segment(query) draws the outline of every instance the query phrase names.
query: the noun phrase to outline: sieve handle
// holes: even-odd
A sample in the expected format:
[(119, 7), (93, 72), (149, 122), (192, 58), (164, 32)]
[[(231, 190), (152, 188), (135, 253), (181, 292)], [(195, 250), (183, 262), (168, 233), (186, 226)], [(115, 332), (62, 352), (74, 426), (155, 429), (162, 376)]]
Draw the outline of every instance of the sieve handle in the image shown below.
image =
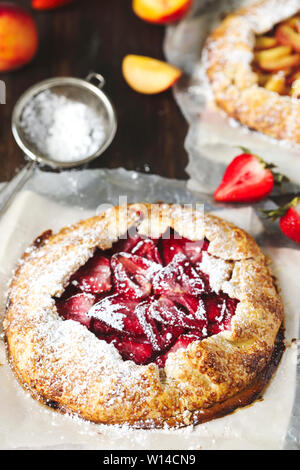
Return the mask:
[(92, 73), (89, 73), (85, 80), (92, 83), (94, 82), (97, 87), (101, 89), (103, 88), (105, 84), (105, 80), (103, 76), (101, 74), (94, 72), (90, 72)]
[(17, 193), (24, 185), (31, 175), (36, 165), (35, 161), (31, 161), (26, 164), (22, 169), (12, 180), (5, 184), (3, 188), (1, 188), (0, 193), (0, 216), (2, 216), (5, 211), (10, 203)]

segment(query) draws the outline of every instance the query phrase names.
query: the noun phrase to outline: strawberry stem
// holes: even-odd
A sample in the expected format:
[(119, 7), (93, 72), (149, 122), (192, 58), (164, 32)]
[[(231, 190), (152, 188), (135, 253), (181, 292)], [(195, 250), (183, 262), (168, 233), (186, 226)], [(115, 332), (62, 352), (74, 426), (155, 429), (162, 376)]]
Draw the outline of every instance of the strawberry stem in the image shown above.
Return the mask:
[(286, 183), (290, 182), (289, 178), (286, 176), (278, 172), (272, 171), (277, 167), (276, 165), (272, 163), (268, 163), (265, 161), (259, 156), (251, 152), (252, 151), (247, 148), (242, 146), (238, 146), (245, 154), (254, 155), (259, 161), (265, 169), (269, 169), (272, 173), (274, 181), (274, 184), (280, 186), (280, 189), (283, 190), (283, 186), (285, 182)]
[(265, 217), (269, 219), (273, 222), (285, 215), (288, 210), (292, 207), (295, 207), (298, 203), (300, 201), (300, 197), (294, 197), (290, 202), (283, 206), (273, 210), (267, 210), (259, 209), (259, 212)]

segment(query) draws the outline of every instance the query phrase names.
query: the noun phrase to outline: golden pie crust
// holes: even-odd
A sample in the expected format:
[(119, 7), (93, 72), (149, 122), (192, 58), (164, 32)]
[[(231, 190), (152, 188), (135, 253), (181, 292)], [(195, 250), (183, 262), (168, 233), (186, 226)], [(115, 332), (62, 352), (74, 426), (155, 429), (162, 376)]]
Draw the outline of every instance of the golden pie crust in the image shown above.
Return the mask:
[[(283, 307), (267, 261), (254, 239), (245, 232), (228, 222), (215, 216), (177, 205), (159, 204), (134, 204), (111, 208), (99, 215), (63, 229), (58, 234), (45, 233), (25, 252), (11, 281), (4, 324), (8, 353), (12, 367), (22, 385), (36, 398), (61, 410), (98, 423), (119, 424), (125, 423), (140, 427), (183, 426), (203, 421), (215, 416), (212, 412), (231, 398), (239, 406), (244, 392), (257, 378), (271, 361), (278, 332), (283, 321)], [(158, 238), (169, 227), (190, 240), (206, 239), (210, 242), (208, 252), (212, 258), (222, 260), (231, 266), (231, 273), (222, 283), (222, 290), (231, 297), (239, 300), (231, 325), (231, 329), (192, 343), (186, 348), (170, 354), (162, 370), (156, 364), (138, 365), (129, 360), (124, 361), (113, 345), (99, 339), (80, 323), (71, 320), (65, 321), (58, 315), (54, 299), (62, 294), (71, 275), (91, 257), (96, 248), (106, 249), (132, 226), (136, 226), (140, 234)]]
[(252, 129), (276, 139), (287, 141), (294, 144), (300, 144), (300, 100), (290, 96), (284, 96), (258, 85), (259, 77), (252, 68), (256, 35), (261, 35), (270, 31), (277, 24), (291, 17), (300, 11), (300, 0), (279, 1), (275, 0), (264, 0), (241, 9), (226, 17), (207, 39), (203, 55), (206, 73), (210, 83), (215, 103), (231, 117)]

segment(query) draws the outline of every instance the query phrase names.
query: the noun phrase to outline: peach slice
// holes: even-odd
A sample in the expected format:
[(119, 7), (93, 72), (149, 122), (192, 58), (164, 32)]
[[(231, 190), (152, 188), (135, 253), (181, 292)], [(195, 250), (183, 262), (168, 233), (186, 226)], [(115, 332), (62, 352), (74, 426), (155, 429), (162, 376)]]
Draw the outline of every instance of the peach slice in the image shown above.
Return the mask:
[(283, 45), (290, 46), (297, 52), (300, 52), (300, 34), (295, 31), (294, 30), (291, 26), (284, 24), (283, 24), (279, 26), (278, 27), (276, 31), (276, 38), (279, 43)]
[(192, 3), (192, 0), (133, 0), (132, 5), (133, 10), (136, 15), (142, 19), (149, 22), (153, 23), (162, 24), (166, 24), (175, 21), (177, 21), (185, 15), (189, 9)]
[(290, 27), (294, 28), (297, 28), (299, 24), (299, 20), (300, 20), (299, 16), (295, 16), (293, 17), (288, 19), (281, 24), (292, 26)]
[(254, 56), (256, 61), (258, 61), (258, 63), (272, 60), (276, 60), (281, 57), (284, 56), (291, 54), (292, 50), (291, 46), (279, 46), (265, 50), (259, 51), (260, 52), (255, 52)]
[(63, 6), (68, 4), (72, 2), (74, 0), (32, 0), (32, 8), (39, 10), (50, 9), (51, 9)]
[(290, 93), (293, 98), (299, 98), (300, 96), (300, 79), (296, 79), (292, 84), (291, 91)]
[(38, 31), (34, 20), (28, 12), (22, 8), (11, 3), (0, 3), (0, 71), (7, 71), (18, 68), (31, 61), (36, 53), (38, 46)]
[(259, 61), (259, 65), (262, 69), (266, 71), (275, 72), (288, 69), (292, 67), (296, 67), (300, 66), (300, 54), (295, 54), (291, 55), (288, 55), (282, 56), (276, 59), (272, 59), (263, 61)]
[(164, 91), (171, 87), (180, 77), (182, 75), (182, 71), (178, 68), (163, 61), (144, 56), (134, 55), (128, 55), (124, 57), (122, 65), (122, 72), (125, 79), (129, 86), (139, 93), (148, 94), (156, 94)]
[(256, 39), (255, 46), (255, 50), (261, 50), (273, 48), (277, 45), (277, 41), (276, 38), (267, 36), (261, 36)]
[(278, 73), (280, 74), (271, 75), (269, 79), (267, 81), (264, 86), (267, 90), (271, 91), (276, 92), (279, 94), (284, 94), (286, 89), (285, 84), (285, 78), (284, 74)]
[(259, 51), (254, 54), (254, 58), (257, 63), (262, 70), (266, 71), (275, 72), (281, 70), (285, 70), (290, 68), (295, 67), (300, 65), (300, 54), (291, 54), (292, 50), (291, 46), (277, 46), (277, 47), (261, 51)]

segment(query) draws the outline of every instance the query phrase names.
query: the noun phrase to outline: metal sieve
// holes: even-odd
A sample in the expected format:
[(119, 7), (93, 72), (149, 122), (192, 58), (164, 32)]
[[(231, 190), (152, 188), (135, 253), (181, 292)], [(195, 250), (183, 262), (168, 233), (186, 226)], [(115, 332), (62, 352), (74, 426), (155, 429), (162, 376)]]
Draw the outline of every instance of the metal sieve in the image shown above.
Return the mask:
[[(48, 79), (38, 83), (28, 89), (18, 100), (13, 110), (12, 117), (12, 132), (16, 142), (23, 152), (29, 161), (17, 175), (8, 183), (4, 187), (0, 193), (1, 202), (0, 205), (0, 212), (4, 210), (14, 195), (21, 189), (32, 173), (35, 167), (39, 164), (45, 165), (54, 169), (61, 169), (72, 168), (83, 165), (99, 157), (107, 148), (111, 143), (115, 135), (117, 128), (117, 122), (115, 110), (111, 102), (107, 96), (102, 90), (105, 83), (103, 76), (97, 73), (90, 73), (85, 79), (81, 79), (73, 77), (57, 77)], [(69, 159), (65, 161), (56, 160), (41, 152), (33, 142), (29, 140), (24, 131), (21, 124), (24, 110), (34, 97), (47, 90), (51, 90), (52, 93), (65, 96), (79, 103), (83, 103), (93, 109), (95, 113), (100, 114), (104, 122), (104, 129), (105, 137), (99, 147), (94, 153), (87, 155), (82, 159)]]

